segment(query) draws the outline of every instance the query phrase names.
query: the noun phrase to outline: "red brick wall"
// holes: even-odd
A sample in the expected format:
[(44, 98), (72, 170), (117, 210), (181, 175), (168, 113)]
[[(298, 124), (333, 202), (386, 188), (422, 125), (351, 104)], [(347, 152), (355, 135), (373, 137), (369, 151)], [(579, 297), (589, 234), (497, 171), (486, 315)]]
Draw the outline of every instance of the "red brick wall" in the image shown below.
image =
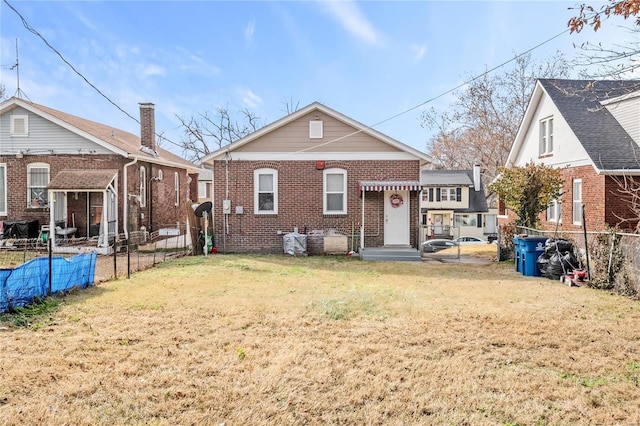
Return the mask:
[[(7, 163), (7, 199), (8, 215), (0, 218), (0, 220), (32, 220), (37, 219), (41, 225), (49, 222), (49, 208), (27, 208), (27, 165), (33, 163), (49, 163), (51, 180), (60, 171), (66, 169), (82, 170), (109, 169), (119, 170), (118, 183), (119, 232), (123, 231), (123, 203), (122, 199), (124, 182), (123, 167), (129, 160), (117, 155), (27, 155), (19, 159), (14, 156), (0, 156), (0, 163)], [(186, 199), (189, 192), (189, 184), (185, 170), (162, 166), (164, 177), (163, 181), (153, 182), (152, 195), (154, 204), (150, 211), (150, 204), (143, 210), (146, 219), (140, 220), (140, 214), (134, 215), (138, 222), (131, 223), (131, 229), (138, 229), (142, 224), (153, 230), (166, 226), (175, 226), (178, 221), (184, 223), (186, 216), (186, 205), (191, 203)], [(70, 193), (67, 200), (68, 208), (68, 224), (72, 224), (72, 213), (75, 213), (75, 221), (79, 236), (86, 236), (86, 193), (78, 193), (78, 200), (75, 200), (74, 193)], [(158, 166), (139, 162), (128, 168), (128, 194), (139, 194), (139, 167), (144, 164), (147, 169), (147, 178), (157, 175)], [(180, 206), (174, 206), (174, 174), (176, 170), (180, 175)], [(130, 198), (129, 203), (135, 203), (135, 198)], [(150, 212), (154, 218), (149, 224)], [(149, 194), (149, 183), (146, 190)]]
[[(361, 209), (359, 180), (416, 180), (419, 175), (419, 161), (326, 161), (326, 168), (339, 168), (347, 170), (347, 215), (323, 215), (323, 170), (316, 170), (315, 161), (286, 161), (280, 162), (258, 161), (229, 161), (229, 197), (232, 207), (228, 216), (229, 226), (228, 234), (223, 234), (224, 224), (221, 204), (226, 197), (226, 177), (224, 160), (214, 163), (214, 229), (216, 245), (220, 251), (235, 252), (282, 252), (282, 236), (276, 232), (288, 233), (293, 231), (296, 226), (301, 233), (318, 230), (336, 229), (350, 235), (353, 225), (358, 243)], [(254, 169), (273, 168), (278, 170), (278, 215), (254, 215)], [(382, 246), (384, 241), (384, 193), (367, 192), (365, 199), (365, 242), (367, 246)], [(417, 246), (418, 200), (416, 191), (410, 196), (410, 237), (412, 246)], [(243, 206), (244, 214), (236, 214), (236, 206)]]
[[(606, 223), (613, 227), (616, 226), (623, 230), (633, 232), (637, 228), (638, 220), (637, 211), (635, 214), (631, 207), (634, 202), (634, 197), (625, 191), (625, 179), (621, 176), (607, 176), (605, 179), (605, 193), (607, 200), (605, 210), (605, 219)], [(639, 182), (639, 177), (634, 178), (628, 178), (628, 184), (631, 185), (629, 189), (636, 187)], [(640, 200), (635, 199), (635, 204), (640, 208)], [(640, 195), (636, 193), (636, 197)]]
[[(573, 179), (582, 179), (582, 202), (585, 206), (586, 225), (588, 231), (598, 231), (603, 230), (608, 226), (613, 227), (618, 226), (623, 229), (630, 230), (635, 227), (637, 220), (627, 221), (620, 218), (633, 218), (633, 214), (629, 208), (630, 200), (621, 193), (617, 178), (597, 174), (592, 166), (580, 166), (582, 167), (567, 168), (562, 170), (564, 180), (562, 202), (562, 223), (558, 225), (558, 230), (579, 231), (583, 229), (583, 224), (573, 225)], [(543, 229), (552, 230), (556, 228), (556, 222), (547, 221), (545, 211), (539, 217)], [(511, 212), (508, 220), (501, 219), (500, 224), (509, 223), (515, 219), (515, 215)]]

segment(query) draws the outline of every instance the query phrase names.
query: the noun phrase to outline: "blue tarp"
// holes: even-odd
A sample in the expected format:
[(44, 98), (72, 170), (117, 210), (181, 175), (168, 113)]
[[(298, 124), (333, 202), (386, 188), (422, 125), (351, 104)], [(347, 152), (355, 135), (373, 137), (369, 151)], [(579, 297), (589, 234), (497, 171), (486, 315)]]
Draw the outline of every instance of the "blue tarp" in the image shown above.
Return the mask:
[[(49, 291), (49, 258), (36, 258), (15, 268), (0, 269), (0, 313), (8, 311), (10, 307), (25, 306), (32, 302), (35, 297), (45, 297)], [(68, 290), (74, 287), (85, 287), (93, 284), (96, 264), (96, 253), (78, 254), (68, 259), (60, 257), (52, 257), (51, 262), (52, 279), (51, 288), (51, 293)]]

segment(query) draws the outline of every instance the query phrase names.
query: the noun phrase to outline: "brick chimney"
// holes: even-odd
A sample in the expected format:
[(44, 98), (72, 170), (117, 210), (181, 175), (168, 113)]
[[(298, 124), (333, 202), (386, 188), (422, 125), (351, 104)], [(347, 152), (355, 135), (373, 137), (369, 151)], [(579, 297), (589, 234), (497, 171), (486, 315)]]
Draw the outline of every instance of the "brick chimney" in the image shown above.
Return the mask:
[(473, 173), (474, 183), (474, 187), (475, 191), (479, 191), (481, 187), (481, 180), (480, 165), (476, 163), (475, 165), (474, 163)]
[(155, 152), (156, 151), (155, 134), (155, 107), (153, 103), (147, 102), (139, 102), (140, 110), (140, 121), (141, 129), (140, 134), (142, 147), (146, 147)]

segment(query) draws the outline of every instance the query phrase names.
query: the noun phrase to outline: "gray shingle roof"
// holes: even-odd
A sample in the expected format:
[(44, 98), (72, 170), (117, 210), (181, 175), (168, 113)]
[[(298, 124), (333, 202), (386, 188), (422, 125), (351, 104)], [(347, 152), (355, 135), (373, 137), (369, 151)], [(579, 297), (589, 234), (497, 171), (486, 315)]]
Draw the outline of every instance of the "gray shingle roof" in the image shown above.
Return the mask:
[(426, 186), (440, 187), (449, 186), (473, 186), (473, 178), (471, 174), (471, 180), (465, 170), (421, 170), (421, 185)]
[(600, 104), (603, 100), (614, 98), (640, 89), (640, 80), (602, 80), (598, 81), (586, 80), (571, 80), (539, 79), (540, 83), (585, 149), (596, 167), (603, 170), (640, 169), (638, 162), (640, 155), (640, 148), (605, 107)]

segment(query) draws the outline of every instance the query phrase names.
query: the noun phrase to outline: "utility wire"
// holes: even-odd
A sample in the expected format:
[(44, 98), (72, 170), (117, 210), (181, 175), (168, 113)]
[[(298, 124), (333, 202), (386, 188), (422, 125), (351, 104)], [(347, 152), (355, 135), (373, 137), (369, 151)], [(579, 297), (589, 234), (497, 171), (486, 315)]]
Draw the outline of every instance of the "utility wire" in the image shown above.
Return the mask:
[(26, 20), (7, 0), (3, 0), (5, 4), (17, 14), (20, 18), (25, 28), (32, 33), (36, 35), (53, 51), (79, 76), (90, 86), (100, 94), (104, 98), (113, 105), (126, 115), (135, 121), (139, 123), (139, 120), (134, 117), (123, 109), (113, 101), (105, 94), (93, 84), (80, 72), (69, 62), (65, 59), (63, 55), (55, 48), (36, 30), (29, 24)]
[[(482, 73), (477, 75), (450, 89), (424, 101), (412, 107), (369, 126), (360, 129), (350, 134), (345, 135), (326, 142), (309, 147), (292, 153), (292, 154), (304, 152), (324, 146), (371, 129), (406, 114), (453, 92), (499, 69), (525, 55), (570, 31), (566, 29), (523, 52)], [(139, 124), (141, 123), (137, 118), (128, 113), (93, 84), (79, 71), (56, 49), (36, 30), (29, 24), (26, 20), (7, 0), (2, 1), (19, 16), (25, 28), (32, 33), (36, 35), (53, 51), (79, 76), (91, 87), (105, 99), (127, 116)], [(164, 136), (156, 133), (156, 136), (178, 147), (185, 148)], [(596, 16), (603, 12), (593, 13)]]

